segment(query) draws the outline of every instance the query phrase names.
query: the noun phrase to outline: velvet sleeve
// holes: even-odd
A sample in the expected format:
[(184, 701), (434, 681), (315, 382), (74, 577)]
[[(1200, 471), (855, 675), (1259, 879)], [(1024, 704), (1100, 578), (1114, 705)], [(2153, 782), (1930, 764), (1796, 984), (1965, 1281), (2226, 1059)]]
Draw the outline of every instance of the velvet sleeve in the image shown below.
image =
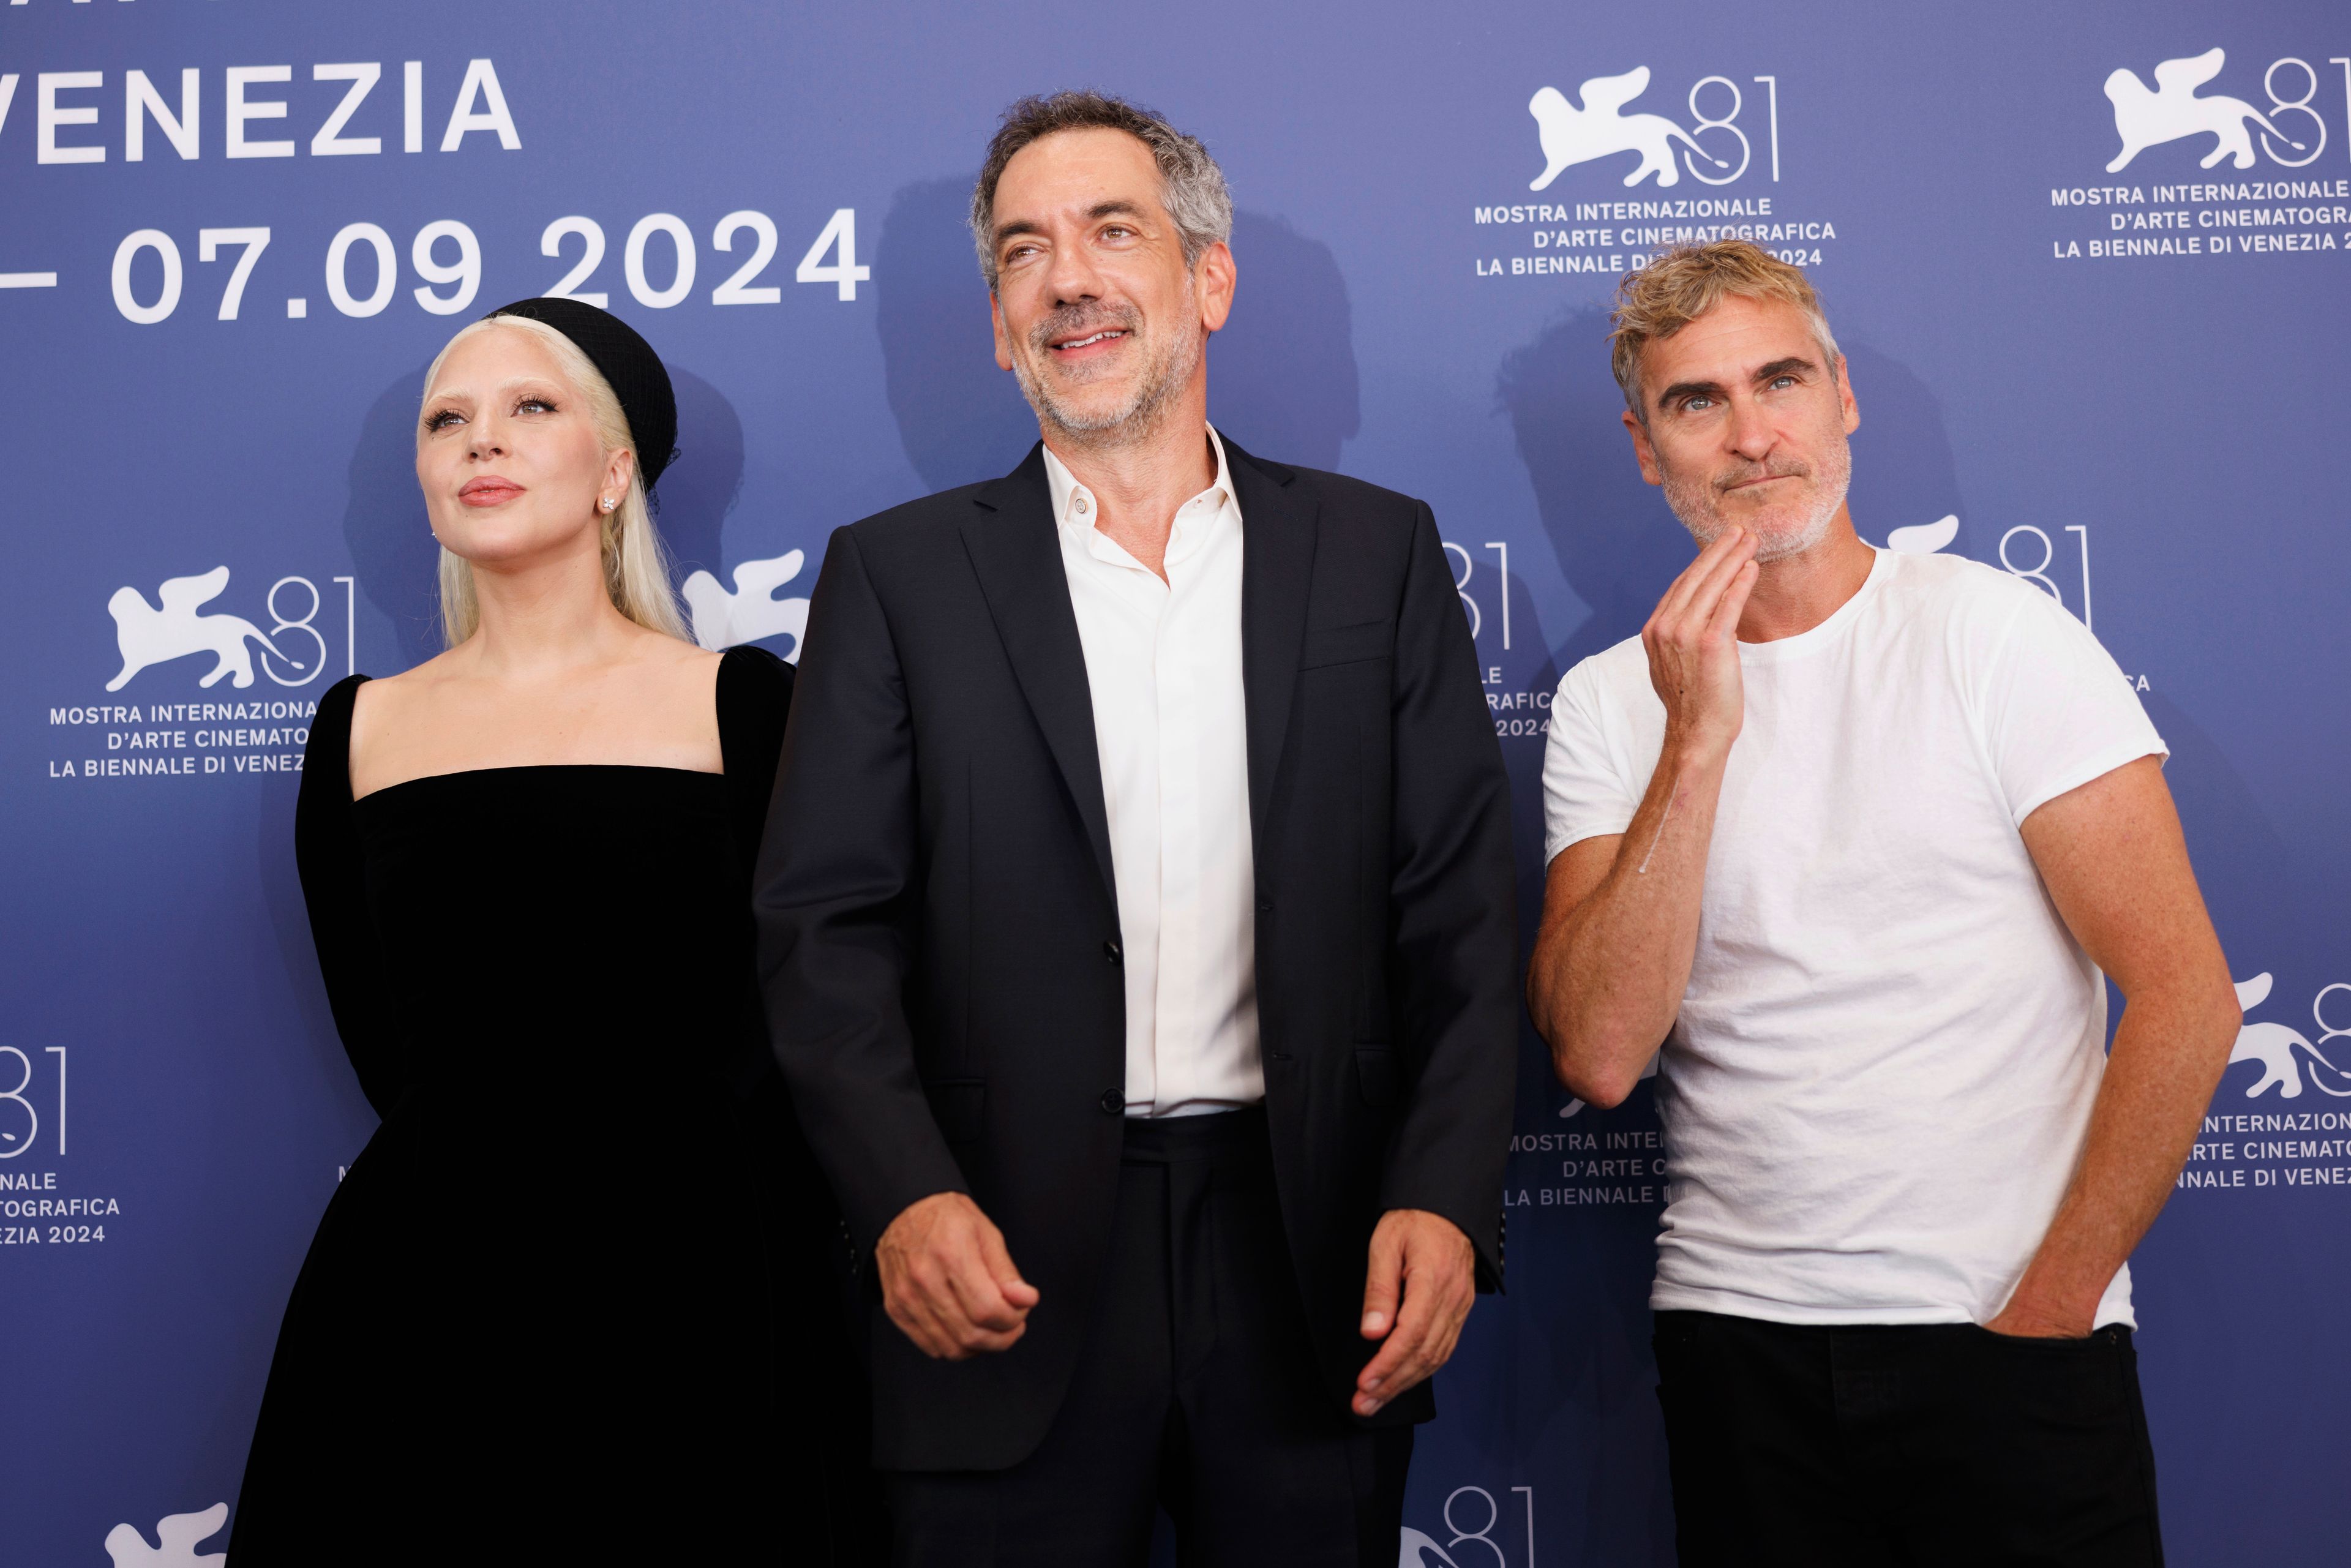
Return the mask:
[(328, 690), (313, 719), (306, 749), (295, 819), (296, 859), (325, 989), (344, 1048), (367, 1097), (381, 1117), (387, 1114), (407, 1089), (413, 1066), (398, 1033), (386, 984), (382, 952), (369, 908), (349, 772), (351, 718), (358, 687), (369, 677), (353, 675)]
[(716, 703), (730, 824), (745, 862), (746, 875), (756, 861), (768, 818), (784, 734), (793, 695), (795, 669), (768, 651), (746, 644), (728, 650), (723, 656), (718, 680)]

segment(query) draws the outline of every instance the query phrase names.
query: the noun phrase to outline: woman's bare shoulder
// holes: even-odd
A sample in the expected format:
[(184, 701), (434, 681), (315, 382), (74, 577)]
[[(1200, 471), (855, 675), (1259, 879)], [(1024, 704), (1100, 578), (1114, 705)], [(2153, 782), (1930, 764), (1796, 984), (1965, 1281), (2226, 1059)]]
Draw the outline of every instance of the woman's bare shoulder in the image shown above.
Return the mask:
[(350, 748), (355, 773), (366, 771), (376, 752), (414, 731), (419, 724), (431, 727), (434, 703), (463, 673), (465, 648), (447, 650), (400, 674), (371, 679), (360, 685), (354, 693), (350, 731)]
[(463, 648), (446, 650), (405, 671), (394, 674), (371, 678), (359, 687), (355, 695), (355, 716), (371, 706), (380, 709), (402, 706), (430, 693), (456, 674)]
[(706, 650), (691, 642), (664, 633), (645, 630), (641, 634), (641, 656), (647, 660), (673, 664), (682, 668), (698, 670), (714, 667), (725, 658), (723, 651)]
[(647, 677), (664, 686), (675, 685), (700, 691), (714, 686), (724, 654), (663, 633), (642, 630), (630, 654), (630, 662)]

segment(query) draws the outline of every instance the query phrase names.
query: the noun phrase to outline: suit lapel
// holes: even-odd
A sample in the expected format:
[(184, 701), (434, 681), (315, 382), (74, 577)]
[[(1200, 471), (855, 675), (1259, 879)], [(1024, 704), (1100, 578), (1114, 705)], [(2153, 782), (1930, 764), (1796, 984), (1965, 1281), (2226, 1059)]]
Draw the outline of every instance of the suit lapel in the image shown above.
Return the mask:
[(962, 528), (966, 546), (1006, 653), (1083, 824), (1113, 910), (1115, 886), (1089, 682), (1050, 503), (1041, 442), (1018, 469), (974, 493), (974, 510)]
[(1318, 507), (1293, 486), (1293, 472), (1250, 457), (1219, 432), (1242, 517), (1245, 542), (1242, 620), (1249, 791), (1253, 833), (1258, 846), (1266, 842), (1273, 791), (1298, 677), (1318, 528)]

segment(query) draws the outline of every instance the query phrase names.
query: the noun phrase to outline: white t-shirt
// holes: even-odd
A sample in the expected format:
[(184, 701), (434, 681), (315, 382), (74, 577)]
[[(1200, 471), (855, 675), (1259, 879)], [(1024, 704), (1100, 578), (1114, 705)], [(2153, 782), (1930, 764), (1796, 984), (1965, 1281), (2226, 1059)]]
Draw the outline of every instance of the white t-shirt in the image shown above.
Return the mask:
[[(2039, 805), (2138, 758), (2168, 751), (2116, 664), (2082, 624), (2032, 583), (1961, 558), (1879, 552), (1861, 591), (1815, 629), (1784, 640), (1740, 646), (1746, 716), (1728, 764), (1708, 861), (1695, 962), (1657, 1071), (1669, 1175), (1652, 1305), (1797, 1323), (1986, 1322), (2003, 1306), (2053, 1217), (2081, 1149), (2105, 1059), (2104, 980), (2054, 910), (2018, 830)], [(1666, 721), (1637, 637), (1579, 663), (1560, 683), (1544, 766), (1548, 857), (1583, 838), (1625, 833), (1656, 768)], [(2133, 1323), (2127, 1267), (2106, 1287), (2095, 1322)]]

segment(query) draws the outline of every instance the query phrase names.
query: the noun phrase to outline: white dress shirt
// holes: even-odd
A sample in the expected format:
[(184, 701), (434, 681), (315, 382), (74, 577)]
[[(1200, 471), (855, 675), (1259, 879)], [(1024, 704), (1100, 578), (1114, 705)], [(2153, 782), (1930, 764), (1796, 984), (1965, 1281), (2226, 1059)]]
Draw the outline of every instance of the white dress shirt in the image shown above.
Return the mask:
[(1126, 1014), (1126, 1114), (1173, 1117), (1258, 1104), (1264, 1093), (1254, 975), (1254, 884), (1248, 780), (1241, 618), (1244, 547), (1242, 520), (1221, 443), (1210, 430), (1216, 481), (1176, 512), (1160, 578), (1099, 530), (1100, 505), (1048, 446), (1045, 460), (1067, 580), (1088, 671), (1121, 927)]

